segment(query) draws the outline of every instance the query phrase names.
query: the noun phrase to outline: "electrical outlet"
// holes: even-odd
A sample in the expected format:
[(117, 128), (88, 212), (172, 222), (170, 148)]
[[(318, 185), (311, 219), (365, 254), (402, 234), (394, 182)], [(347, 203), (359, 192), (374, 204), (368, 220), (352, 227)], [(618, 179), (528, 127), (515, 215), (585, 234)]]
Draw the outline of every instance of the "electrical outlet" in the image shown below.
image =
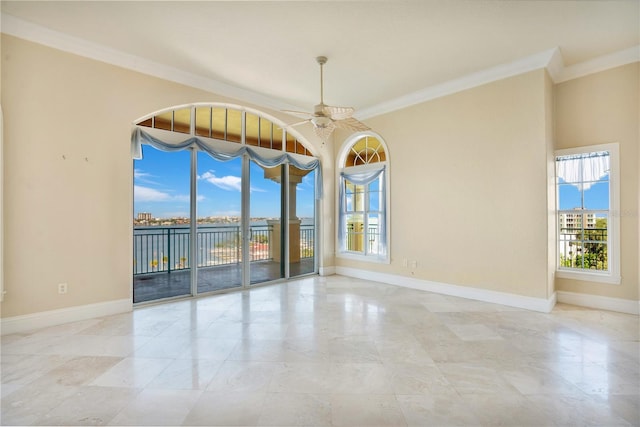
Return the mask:
[(58, 284), (58, 293), (61, 294), (66, 294), (68, 290), (68, 284), (66, 283), (62, 283)]
[(417, 267), (417, 260), (411, 260), (410, 263), (410, 265), (412, 269), (416, 269)]

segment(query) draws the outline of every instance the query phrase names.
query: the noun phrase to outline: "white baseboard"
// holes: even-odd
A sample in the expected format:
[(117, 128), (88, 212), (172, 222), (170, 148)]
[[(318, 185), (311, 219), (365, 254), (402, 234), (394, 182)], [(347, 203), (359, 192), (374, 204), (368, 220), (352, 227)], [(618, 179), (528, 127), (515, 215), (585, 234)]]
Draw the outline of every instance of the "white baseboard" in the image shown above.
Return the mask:
[(319, 275), (322, 276), (328, 276), (336, 274), (336, 267), (334, 266), (330, 266), (328, 267), (320, 267), (319, 270)]
[(548, 299), (530, 297), (507, 293), (475, 288), (436, 282), (395, 275), (345, 267), (336, 267), (336, 273), (341, 275), (374, 281), (441, 294), (503, 305), (535, 311), (547, 313), (551, 312), (556, 303), (556, 295), (555, 293)]
[(1, 319), (0, 326), (0, 334), (3, 335), (26, 332), (42, 328), (61, 324), (131, 311), (133, 306), (131, 299), (117, 300), (60, 309)]
[(608, 297), (564, 291), (557, 291), (558, 298), (558, 302), (585, 307), (600, 309), (625, 313), (639, 315), (640, 313), (640, 301)]

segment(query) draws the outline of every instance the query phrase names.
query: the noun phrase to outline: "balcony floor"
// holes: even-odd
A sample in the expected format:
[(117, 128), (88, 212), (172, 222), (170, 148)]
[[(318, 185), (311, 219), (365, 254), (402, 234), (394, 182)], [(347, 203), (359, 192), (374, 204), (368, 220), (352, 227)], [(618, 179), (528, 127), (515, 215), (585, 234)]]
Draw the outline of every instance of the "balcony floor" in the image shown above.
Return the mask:
[[(163, 272), (135, 275), (133, 283), (133, 302), (138, 303), (179, 296), (191, 295), (190, 282), (190, 269), (185, 270), (173, 271), (171, 273)], [(198, 293), (205, 293), (241, 287), (242, 264), (227, 265), (210, 267), (199, 267), (198, 272)], [(251, 265), (251, 283), (254, 284), (277, 279), (282, 277), (280, 270), (280, 263), (271, 261), (253, 261)], [(306, 258), (297, 263), (290, 263), (290, 277), (312, 273), (314, 269), (313, 258)]]

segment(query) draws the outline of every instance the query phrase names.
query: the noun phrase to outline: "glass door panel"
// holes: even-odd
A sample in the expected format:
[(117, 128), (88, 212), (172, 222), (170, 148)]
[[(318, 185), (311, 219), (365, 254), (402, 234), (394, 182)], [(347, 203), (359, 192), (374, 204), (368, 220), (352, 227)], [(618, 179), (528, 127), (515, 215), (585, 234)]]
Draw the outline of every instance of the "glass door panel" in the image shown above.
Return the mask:
[(197, 152), (197, 225), (196, 240), (198, 268), (197, 275), (197, 294), (233, 288), (242, 286), (242, 270), (243, 266), (241, 244), (241, 196), (242, 162), (240, 158), (225, 162), (220, 162), (203, 152)]
[(190, 173), (191, 151), (164, 152), (145, 145), (143, 149), (144, 159), (134, 161), (134, 183), (133, 284), (133, 302), (138, 303), (191, 294), (191, 268), (189, 224), (190, 220)]
[(291, 277), (315, 272), (315, 241), (316, 237), (315, 204), (315, 171), (305, 171), (289, 165), (289, 222), (290, 238), (289, 263), (289, 273)]
[(249, 256), (250, 264), (249, 269), (250, 284), (254, 284), (284, 278), (284, 253), (282, 221), (282, 187), (284, 167), (280, 166), (269, 168), (262, 167), (251, 161), (249, 174), (250, 178), (250, 224)]

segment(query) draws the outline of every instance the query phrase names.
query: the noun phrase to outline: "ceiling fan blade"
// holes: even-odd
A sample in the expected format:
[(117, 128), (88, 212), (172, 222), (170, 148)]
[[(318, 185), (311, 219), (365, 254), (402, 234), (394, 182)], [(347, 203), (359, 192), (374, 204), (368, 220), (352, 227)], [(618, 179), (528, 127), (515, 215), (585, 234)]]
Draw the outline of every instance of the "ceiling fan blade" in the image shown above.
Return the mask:
[(291, 110), (281, 110), (282, 112), (299, 116), (309, 117), (313, 116), (313, 114), (308, 112), (299, 111)]
[(354, 108), (350, 107), (323, 106), (323, 112), (334, 120), (342, 120), (350, 118), (354, 113)]
[(336, 127), (343, 129), (354, 131), (365, 131), (371, 129), (363, 123), (354, 118), (350, 117), (342, 120), (337, 120), (334, 122)]
[(293, 127), (297, 126), (302, 125), (311, 121), (311, 119), (307, 119), (305, 120), (291, 124), (290, 124), (285, 127)]

